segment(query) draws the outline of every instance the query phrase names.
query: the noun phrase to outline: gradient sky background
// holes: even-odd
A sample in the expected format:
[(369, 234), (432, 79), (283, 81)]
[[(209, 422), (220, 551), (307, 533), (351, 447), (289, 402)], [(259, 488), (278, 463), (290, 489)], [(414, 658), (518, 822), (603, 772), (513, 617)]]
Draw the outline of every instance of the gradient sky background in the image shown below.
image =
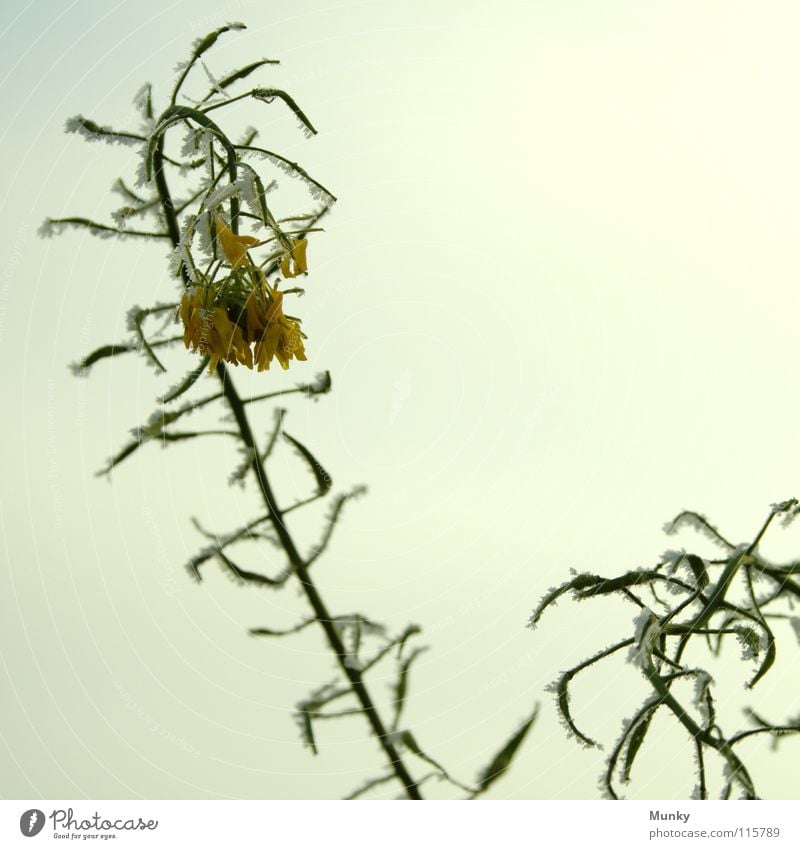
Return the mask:
[[(245, 20), (248, 31), (226, 36), (208, 62), (219, 74), (265, 55), (283, 61), (257, 78), (289, 89), (321, 132), (308, 142), (282, 106), (246, 105), (231, 114), (329, 185), (341, 200), (310, 248), (311, 273), (302, 305), (310, 361), (287, 374), (237, 375), (243, 386), (265, 392), (331, 369), (335, 391), (315, 404), (291, 402), (286, 428), (314, 448), (342, 489), (364, 481), (371, 494), (352, 505), (316, 575), (333, 609), (384, 618), (395, 631), (414, 620), (431, 646), (416, 668), (407, 720), (423, 746), (468, 781), (538, 699), (543, 712), (513, 771), (492, 792), (497, 798), (594, 798), (604, 755), (567, 741), (543, 686), (593, 651), (629, 634), (632, 607), (561, 604), (535, 633), (524, 626), (539, 597), (573, 568), (611, 574), (655, 562), (662, 550), (690, 544), (711, 555), (709, 541), (664, 536), (662, 524), (685, 507), (705, 512), (737, 541), (751, 538), (772, 502), (798, 494), (797, 393), (794, 372), (798, 297), (800, 12), (793, 2), (456, 2), (452, 0), (389, 2), (11, 2), (4, 4), (0, 29), (2, 137), (0, 339), (5, 367), (0, 601), (0, 795), (13, 798), (338, 797), (378, 771), (381, 758), (361, 718), (322, 728), (317, 759), (299, 746), (292, 706), (334, 670), (314, 632), (281, 643), (251, 639), (247, 627), (289, 625), (307, 612), (293, 587), (277, 595), (236, 586), (210, 564), (203, 585), (192, 583), (182, 565), (203, 542), (188, 517), (225, 532), (258, 514), (255, 492), (225, 485), (239, 457), (224, 439), (142, 450), (108, 481), (91, 476), (155, 407), (155, 398), (193, 363), (181, 354), (164, 380), (135, 358), (100, 363), (86, 381), (72, 378), (66, 365), (98, 345), (123, 338), (127, 307), (174, 297), (162, 250), (72, 233), (44, 242), (35, 233), (47, 215), (105, 216), (115, 206), (107, 188), (133, 168), (132, 152), (63, 134), (64, 119), (81, 112), (103, 124), (137, 126), (130, 100), (147, 79), (162, 97), (194, 39), (228, 20)], [(592, 732), (609, 742), (646, 693), (636, 671), (619, 660), (576, 687), (575, 708)], [(692, 790), (688, 744), (665, 717), (655, 728), (630, 796), (683, 798)], [(750, 669), (732, 645), (719, 677), (736, 704), (755, 704), (779, 721), (795, 711), (797, 655), (786, 654), (752, 695), (741, 690)], [(798, 797), (798, 741), (787, 740), (777, 755), (755, 742), (748, 750), (764, 797)], [(311, 483), (288, 451), (278, 462), (279, 485), (294, 495)], [(797, 553), (798, 529), (774, 532), (763, 550), (776, 558)], [(313, 541), (323, 517), (313, 515), (297, 529)], [(266, 406), (255, 420), (261, 434), (272, 421)], [(388, 680), (376, 678), (375, 692), (387, 696)], [(260, 566), (280, 567), (263, 551)]]

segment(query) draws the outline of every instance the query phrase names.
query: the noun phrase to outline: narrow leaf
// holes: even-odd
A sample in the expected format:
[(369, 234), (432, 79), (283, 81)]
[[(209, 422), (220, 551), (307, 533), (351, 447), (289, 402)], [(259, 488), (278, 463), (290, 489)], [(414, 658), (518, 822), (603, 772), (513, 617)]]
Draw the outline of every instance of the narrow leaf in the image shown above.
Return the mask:
[(305, 446), (296, 439), (284, 431), (282, 435), (296, 450), (301, 457), (305, 460), (314, 475), (317, 485), (317, 493), (322, 494), (327, 493), (330, 489), (332, 485), (332, 480), (330, 476), (323, 466)]
[(485, 793), (496, 780), (500, 778), (509, 767), (535, 721), (540, 707), (537, 704), (530, 715), (509, 739), (479, 776), (478, 783), (478, 788), (474, 795), (476, 796)]

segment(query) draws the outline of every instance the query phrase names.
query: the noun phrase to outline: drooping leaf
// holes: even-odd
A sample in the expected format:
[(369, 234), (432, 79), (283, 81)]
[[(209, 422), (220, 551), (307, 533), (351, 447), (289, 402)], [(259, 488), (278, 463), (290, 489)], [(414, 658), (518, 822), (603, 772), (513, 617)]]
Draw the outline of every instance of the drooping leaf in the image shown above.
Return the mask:
[(312, 472), (316, 481), (318, 494), (323, 494), (328, 492), (332, 485), (332, 480), (330, 476), (323, 466), (309, 450), (306, 446), (284, 431), (282, 435), (296, 450), (300, 456), (304, 459)]
[(635, 726), (629, 737), (623, 768), (623, 772), (622, 777), (624, 782), (630, 782), (631, 772), (636, 757), (644, 741), (650, 726), (653, 717), (658, 709), (659, 705), (655, 705)]
[(497, 753), (486, 768), (479, 774), (478, 785), (475, 796), (485, 793), (505, 772), (509, 767), (533, 725), (538, 715), (539, 705), (537, 704), (530, 715)]
[(408, 689), (408, 684), (410, 669), (413, 664), (420, 654), (427, 650), (427, 647), (419, 647), (409, 654), (407, 658), (401, 662), (396, 682), (394, 688), (394, 704), (395, 714), (392, 728), (396, 730), (404, 707)]
[(709, 578), (706, 566), (703, 559), (693, 554), (687, 554), (686, 559), (695, 577), (697, 586), (700, 590), (709, 585)]
[(190, 389), (203, 373), (207, 366), (210, 358), (207, 356), (202, 357), (199, 364), (187, 374), (183, 380), (172, 388), (162, 397), (157, 400), (161, 403), (168, 403), (176, 399)]

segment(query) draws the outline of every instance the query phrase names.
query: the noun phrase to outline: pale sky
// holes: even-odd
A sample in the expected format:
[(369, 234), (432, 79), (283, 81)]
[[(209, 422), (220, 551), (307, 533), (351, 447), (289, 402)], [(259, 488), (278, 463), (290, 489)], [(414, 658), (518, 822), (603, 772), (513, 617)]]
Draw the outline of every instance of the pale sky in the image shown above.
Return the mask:
[[(416, 666), (407, 719), (422, 745), (468, 782), (537, 700), (544, 710), (512, 772), (495, 786), (494, 798), (594, 798), (604, 756), (567, 740), (544, 688), (562, 670), (631, 631), (632, 607), (561, 603), (534, 633), (524, 626), (540, 596), (574, 569), (612, 574), (656, 562), (662, 550), (684, 545), (712, 555), (708, 540), (665, 537), (661, 526), (685, 507), (706, 513), (737, 541), (751, 538), (772, 503), (798, 494), (797, 392), (792, 374), (797, 308), (800, 120), (794, 105), (800, 70), (800, 14), (794, 2), (457, 2), (450, 0), (359, 2), (29, 2), (6, 2), (0, 23), (2, 142), (0, 340), (6, 374), (0, 596), (0, 795), (12, 798), (336, 798), (381, 770), (380, 755), (361, 718), (321, 728), (317, 758), (300, 747), (292, 706), (333, 673), (332, 660), (313, 631), (279, 643), (248, 638), (248, 627), (290, 625), (308, 612), (293, 586), (277, 595), (234, 585), (212, 564), (202, 585), (192, 583), (182, 565), (204, 543), (188, 518), (223, 533), (258, 515), (257, 493), (225, 483), (240, 457), (224, 439), (142, 449), (108, 481), (92, 476), (156, 407), (155, 399), (196, 361), (177, 351), (163, 380), (137, 358), (101, 362), (86, 381), (73, 378), (66, 366), (99, 345), (124, 339), (127, 308), (175, 297), (163, 250), (72, 233), (44, 242), (35, 233), (46, 215), (108, 216), (111, 183), (136, 165), (129, 149), (93, 144), (62, 132), (65, 120), (79, 112), (110, 126), (136, 122), (130, 100), (147, 79), (162, 98), (194, 39), (230, 19), (246, 21), (248, 31), (226, 36), (208, 62), (219, 74), (266, 55), (283, 61), (256, 79), (289, 89), (321, 132), (307, 141), (279, 104), (233, 109), (232, 121), (259, 127), (270, 146), (299, 161), (341, 198), (321, 235), (312, 239), (303, 312), (310, 361), (284, 374), (237, 375), (243, 391), (266, 392), (331, 370), (335, 390), (315, 404), (292, 400), (285, 429), (309, 443), (341, 490), (365, 482), (370, 495), (351, 505), (316, 576), (333, 609), (384, 619), (395, 632), (413, 620), (430, 648)], [(646, 692), (633, 667), (613, 661), (575, 690), (575, 709), (608, 745)], [(665, 717), (628, 792), (635, 798), (681, 798), (693, 788), (685, 742)], [(785, 719), (798, 658), (787, 653), (752, 695), (740, 689), (750, 670), (732, 646), (720, 677), (736, 704), (757, 704)], [(776, 755), (754, 744), (748, 751), (763, 796), (798, 798), (797, 741), (787, 740)], [(288, 451), (275, 471), (287, 499), (311, 483)], [(777, 558), (797, 552), (798, 529), (775, 532), (764, 549)], [(323, 516), (311, 514), (296, 530), (310, 545)], [(273, 414), (263, 406), (253, 423), (265, 435)], [(386, 698), (389, 681), (376, 678), (375, 691)]]

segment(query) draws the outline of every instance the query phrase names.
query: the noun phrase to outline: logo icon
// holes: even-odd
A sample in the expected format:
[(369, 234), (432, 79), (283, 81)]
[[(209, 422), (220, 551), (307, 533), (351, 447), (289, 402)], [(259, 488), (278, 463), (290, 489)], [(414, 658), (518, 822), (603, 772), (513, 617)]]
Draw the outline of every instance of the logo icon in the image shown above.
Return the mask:
[(20, 816), (20, 830), (22, 834), (28, 837), (37, 836), (44, 826), (45, 822), (45, 815), (41, 810), (34, 808), (26, 811)]

